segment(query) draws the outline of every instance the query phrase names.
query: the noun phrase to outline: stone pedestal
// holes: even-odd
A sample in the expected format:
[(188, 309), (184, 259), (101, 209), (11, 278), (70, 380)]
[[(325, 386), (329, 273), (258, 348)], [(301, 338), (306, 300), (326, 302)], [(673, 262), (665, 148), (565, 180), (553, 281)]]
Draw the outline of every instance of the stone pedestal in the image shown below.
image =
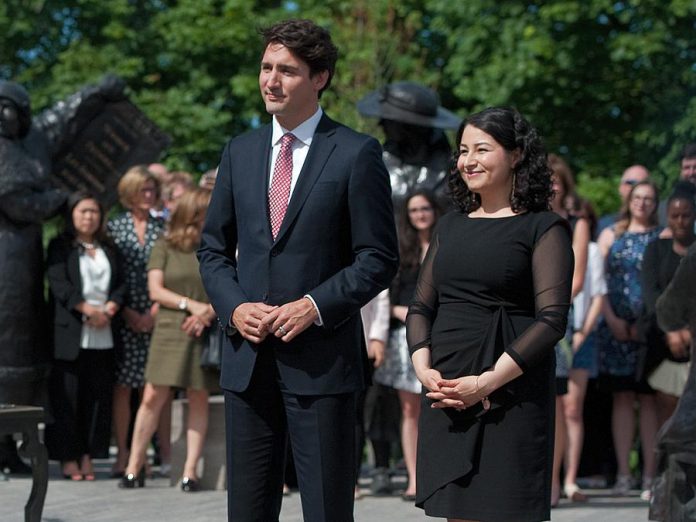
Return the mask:
[[(203, 452), (197, 470), (201, 488), (205, 490), (226, 490), (226, 461), (225, 432), (224, 398), (220, 396), (211, 396), (209, 400), (209, 425)], [(179, 486), (186, 457), (186, 430), (188, 411), (188, 401), (184, 399), (176, 399), (172, 405), (172, 427), (171, 486)]]

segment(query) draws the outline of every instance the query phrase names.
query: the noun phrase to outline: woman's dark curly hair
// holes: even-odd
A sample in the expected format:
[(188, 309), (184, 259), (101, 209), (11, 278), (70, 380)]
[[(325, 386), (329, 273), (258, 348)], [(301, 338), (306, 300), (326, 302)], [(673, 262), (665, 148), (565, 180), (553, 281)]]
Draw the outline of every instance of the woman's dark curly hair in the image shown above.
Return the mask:
[(493, 137), (506, 150), (511, 152), (520, 150), (520, 159), (513, 169), (513, 189), (510, 200), (511, 208), (516, 213), (526, 211), (534, 212), (548, 210), (553, 193), (551, 178), (552, 173), (547, 160), (547, 155), (541, 139), (536, 130), (517, 110), (507, 107), (491, 107), (467, 117), (461, 124), (457, 133), (456, 150), (453, 156), (448, 181), (450, 194), (455, 204), (464, 212), (468, 213), (480, 208), (480, 196), (470, 191), (457, 168), (461, 138), (466, 126), (471, 125)]
[(434, 219), (432, 227), (429, 231), (431, 234), (441, 214), (441, 209), (432, 191), (424, 188), (420, 188), (408, 193), (404, 200), (399, 217), (398, 231), (400, 262), (400, 269), (405, 270), (416, 268), (420, 265), (422, 254), (418, 231), (411, 223), (408, 209), (410, 201), (416, 196), (420, 196), (427, 200), (432, 209)]

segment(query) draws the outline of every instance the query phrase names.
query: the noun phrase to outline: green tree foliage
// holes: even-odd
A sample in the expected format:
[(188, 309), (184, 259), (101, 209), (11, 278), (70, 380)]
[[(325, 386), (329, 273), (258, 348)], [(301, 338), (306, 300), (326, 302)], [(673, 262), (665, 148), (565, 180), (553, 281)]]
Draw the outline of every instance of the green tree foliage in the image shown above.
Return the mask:
[(350, 125), (380, 135), (375, 121), (360, 118), (353, 105), (367, 92), (395, 80), (415, 80), (437, 89), (446, 107), (463, 115), (490, 105), (507, 104), (516, 106), (543, 131), (549, 150), (561, 152), (576, 169), (584, 194), (593, 198), (603, 212), (616, 204), (615, 179), (628, 164), (643, 163), (651, 169), (664, 189), (677, 177), (677, 154), (685, 142), (696, 140), (696, 5), (692, 0), (547, 0), (543, 1), (483, 0), (456, 2), (445, 0), (133, 0), (1, 0), (0, 25), (4, 43), (0, 49), (0, 77), (14, 79), (28, 87), (36, 110), (111, 71), (128, 81), (130, 98), (175, 139), (165, 161), (171, 167), (200, 171), (216, 164), (222, 144), (230, 137), (268, 120), (258, 94), (257, 75), (260, 50), (257, 28), (287, 17), (309, 17), (330, 29), (341, 51), (337, 76), (321, 103), (330, 114)]
[[(628, 164), (643, 163), (666, 185), (677, 176), (677, 153), (685, 141), (696, 139), (693, 109), (696, 92), (696, 42), (694, 38), (696, 3), (687, 0), (668, 2), (653, 0), (619, 2), (606, 0), (526, 2), (504, 1), (450, 2), (446, 0), (431, 0), (428, 5), (433, 15), (432, 28), (447, 40), (443, 55), (449, 56), (444, 74), (452, 82), (451, 89), (466, 111), (497, 104), (513, 104), (530, 117), (545, 135), (549, 149), (560, 151), (576, 168), (591, 178), (616, 177)], [(612, 203), (607, 194), (597, 194), (598, 202)], [(603, 192), (605, 184), (595, 183), (593, 188)]]

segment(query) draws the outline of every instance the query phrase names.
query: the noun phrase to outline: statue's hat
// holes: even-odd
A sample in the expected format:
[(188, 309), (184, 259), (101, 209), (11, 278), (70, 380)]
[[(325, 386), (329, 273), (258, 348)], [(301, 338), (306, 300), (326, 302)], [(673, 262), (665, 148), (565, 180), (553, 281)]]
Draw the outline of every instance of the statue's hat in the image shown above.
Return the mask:
[(23, 113), (30, 114), (30, 99), (26, 89), (19, 84), (11, 81), (4, 80), (0, 80), (0, 97), (6, 98), (12, 100)]
[(427, 127), (446, 129), (456, 129), (463, 120), (440, 105), (439, 97), (433, 90), (413, 82), (402, 81), (389, 84), (368, 94), (357, 103), (357, 109), (364, 116), (390, 120)]

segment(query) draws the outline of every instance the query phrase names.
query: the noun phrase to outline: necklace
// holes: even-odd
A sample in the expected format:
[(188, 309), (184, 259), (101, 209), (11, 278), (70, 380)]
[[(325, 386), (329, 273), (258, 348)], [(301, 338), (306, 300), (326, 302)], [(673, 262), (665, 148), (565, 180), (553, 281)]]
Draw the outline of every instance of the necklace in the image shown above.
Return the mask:
[(86, 250), (95, 250), (97, 246), (96, 243), (92, 243), (86, 242), (79, 240), (77, 240), (78, 244), (81, 246)]

